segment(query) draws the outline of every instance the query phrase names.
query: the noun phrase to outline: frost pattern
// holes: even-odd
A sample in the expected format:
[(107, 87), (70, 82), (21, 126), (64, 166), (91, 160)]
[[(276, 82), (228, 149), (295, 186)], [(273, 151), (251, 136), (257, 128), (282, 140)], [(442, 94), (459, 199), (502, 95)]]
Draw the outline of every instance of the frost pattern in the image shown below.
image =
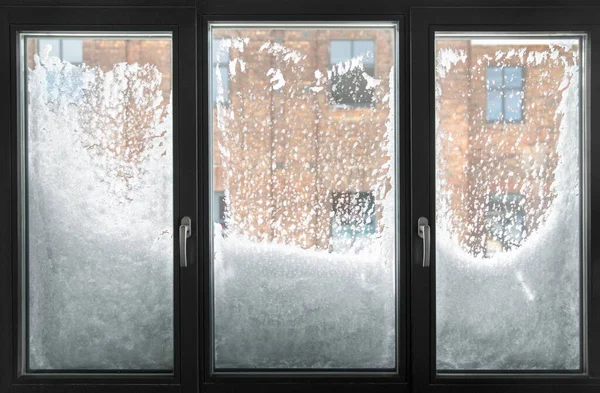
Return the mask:
[[(468, 58), (460, 48), (467, 41), (439, 39), (436, 60), (436, 125), (437, 194), (436, 255), (437, 369), (444, 370), (573, 370), (580, 368), (580, 276), (581, 272), (580, 187), (580, 64), (577, 40), (539, 44), (532, 47), (506, 49), (501, 39), (488, 45), (502, 47), (495, 54)], [(491, 170), (485, 157), (458, 168), (453, 151), (460, 156), (469, 154), (459, 132), (460, 105), (477, 92), (474, 88), (462, 90), (456, 84), (468, 69), (473, 79), (483, 76), (476, 71), (482, 66), (501, 67), (516, 62), (528, 72), (533, 87), (525, 90), (525, 120), (523, 124), (505, 126), (500, 144), (491, 134), (494, 124), (476, 129), (477, 120), (469, 119), (467, 136), (482, 140), (483, 150), (499, 157), (504, 149), (522, 155), (517, 169), (526, 173), (517, 182), (526, 201), (538, 200), (525, 210), (532, 217), (522, 243), (517, 247), (488, 255), (480, 252), (476, 224), (485, 212), (486, 205), (469, 204), (469, 197), (482, 198), (492, 193), (506, 192), (509, 182), (519, 175), (499, 164)], [(547, 119), (551, 121), (546, 139), (538, 138), (533, 145), (523, 141), (535, 134), (529, 124), (542, 125)], [(461, 176), (467, 176), (471, 170), (479, 181), (469, 189), (456, 187)], [(541, 90), (547, 91), (546, 107), (536, 106), (534, 93)], [(443, 114), (450, 102), (455, 115), (445, 119)], [(553, 132), (558, 133), (556, 144), (548, 142)], [(468, 207), (465, 220), (461, 215), (462, 207)], [(544, 184), (552, 185), (546, 190), (542, 189)]]
[(109, 370), (170, 370), (173, 366), (173, 298), (172, 127), (171, 104), (163, 102), (159, 87), (162, 76), (154, 65), (118, 63), (108, 72), (84, 64), (75, 66), (58, 58), (35, 55), (35, 68), (27, 70), (28, 102), (27, 146), (29, 335), (29, 365), (31, 369), (80, 370), (104, 369)]
[(381, 256), (370, 252), (349, 255), (302, 249), (292, 246), (251, 242), (244, 237), (230, 236), (223, 240), (217, 232), (214, 269), (215, 279), (215, 346), (217, 368), (393, 368), (395, 363), (395, 350), (393, 265), (381, 263)]
[[(245, 29), (241, 38), (238, 31), (213, 29), (216, 35), (235, 38), (221, 40), (219, 51), (229, 51), (230, 63), (246, 64), (229, 75), (230, 96), (228, 105), (218, 98), (213, 112), (215, 174), (222, 170), (222, 182), (227, 206), (223, 226), (215, 222), (213, 270), (215, 368), (313, 368), (394, 368), (396, 353), (396, 301), (394, 151), (394, 70), (390, 66), (376, 78), (364, 72), (363, 56), (357, 56), (330, 67), (326, 59), (315, 58), (316, 44), (331, 32), (323, 30), (281, 31)], [(334, 107), (330, 90), (341, 87), (339, 77), (351, 71), (354, 76), (345, 80), (344, 89), (358, 102), (360, 84), (372, 95), (373, 106), (364, 108)], [(333, 212), (335, 203), (353, 205), (339, 215)], [(393, 65), (393, 53), (390, 49), (388, 60), (382, 54), (381, 61)], [(215, 73), (218, 94), (223, 94), (219, 73)], [(230, 42), (244, 42), (243, 51), (233, 47)], [(393, 40), (389, 30), (380, 32), (383, 38)], [(274, 35), (281, 35), (278, 43), (271, 40)], [(373, 214), (367, 220), (351, 220)], [(337, 34), (353, 34), (345, 30)]]

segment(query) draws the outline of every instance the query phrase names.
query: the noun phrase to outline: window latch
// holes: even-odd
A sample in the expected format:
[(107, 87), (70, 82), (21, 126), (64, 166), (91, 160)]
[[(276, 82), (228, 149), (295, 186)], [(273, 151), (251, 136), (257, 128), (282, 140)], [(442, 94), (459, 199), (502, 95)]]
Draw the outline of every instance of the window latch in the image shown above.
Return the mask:
[(179, 229), (179, 234), (180, 256), (180, 267), (187, 267), (187, 240), (191, 235), (192, 226), (191, 225), (191, 220), (188, 216), (181, 218), (181, 223)]
[(428, 220), (424, 217), (420, 217), (418, 220), (418, 233), (419, 237), (423, 239), (423, 267), (430, 267), (430, 245), (431, 241), (430, 236), (430, 227), (428, 224)]

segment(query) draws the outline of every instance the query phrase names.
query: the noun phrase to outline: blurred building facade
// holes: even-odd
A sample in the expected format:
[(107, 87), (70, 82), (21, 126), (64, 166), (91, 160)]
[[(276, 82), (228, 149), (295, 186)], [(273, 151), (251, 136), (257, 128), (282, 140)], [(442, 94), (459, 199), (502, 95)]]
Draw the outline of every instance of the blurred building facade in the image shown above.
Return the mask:
[[(216, 31), (213, 43), (216, 51), (214, 69), (234, 61), (245, 64), (245, 72), (227, 70), (222, 79), (229, 78), (221, 97), (215, 94), (213, 114), (214, 187), (215, 199), (224, 202), (227, 189), (227, 215), (221, 218), (225, 225), (235, 224), (235, 230), (256, 239), (296, 245), (306, 248), (346, 248), (382, 231), (383, 200), (391, 189), (389, 167), (392, 158), (388, 149), (390, 138), (386, 133), (386, 123), (389, 117), (389, 79), (394, 61), (392, 30), (284, 30)], [(361, 56), (361, 65), (355, 69), (328, 75), (327, 71)], [(227, 46), (227, 39), (250, 38), (243, 47)], [(275, 72), (281, 72), (285, 85), (278, 89), (271, 80)], [(376, 79), (377, 86), (367, 87), (368, 78)], [(216, 48), (225, 41), (225, 55)]]
[(464, 248), (476, 255), (487, 255), (519, 246), (526, 237), (538, 228), (555, 196), (553, 192), (554, 172), (558, 163), (557, 144), (562, 115), (557, 112), (562, 99), (562, 92), (568, 85), (580, 81), (570, 79), (564, 84), (566, 71), (578, 62), (578, 46), (570, 48), (520, 40), (512, 42), (464, 39), (460, 40), (445, 39), (436, 41), (436, 52), (441, 62), (444, 50), (461, 57), (442, 78), (438, 71), (436, 82), (438, 90), (436, 104), (439, 157), (443, 158), (443, 165), (438, 161), (438, 179), (443, 179), (449, 198), (447, 202), (453, 217), (452, 227)]
[[(393, 134), (389, 134), (390, 108), (390, 78), (394, 78), (394, 33), (384, 29), (334, 29), (326, 30), (215, 30), (213, 54), (213, 219), (256, 239), (329, 250), (337, 237), (353, 243), (358, 239), (382, 232), (384, 201), (392, 189), (391, 175)], [(437, 147), (445, 164), (438, 164), (438, 180), (441, 175), (461, 244), (475, 255), (515, 247), (536, 228), (553, 199), (552, 184), (558, 157), (556, 149), (561, 117), (556, 115), (561, 98), (565, 68), (577, 61), (572, 48), (557, 48), (559, 55), (531, 61), (530, 53), (548, 53), (548, 45), (514, 44), (502, 46), (473, 40), (442, 40), (436, 42), (436, 54), (447, 49), (464, 55), (443, 77), (436, 77), (436, 87), (442, 92), (437, 101), (437, 126), (444, 134)], [(161, 83), (165, 103), (169, 100), (172, 72), (170, 68), (171, 44), (169, 40), (73, 40), (40, 40), (28, 46), (28, 66), (34, 68), (33, 55), (50, 45), (52, 53), (72, 62), (111, 70), (115, 63), (135, 61), (155, 64), (164, 77)], [(336, 67), (360, 56), (360, 68), (336, 73)], [(275, 89), (279, 75), (285, 86)], [(244, 44), (233, 45), (231, 40), (240, 38)]]

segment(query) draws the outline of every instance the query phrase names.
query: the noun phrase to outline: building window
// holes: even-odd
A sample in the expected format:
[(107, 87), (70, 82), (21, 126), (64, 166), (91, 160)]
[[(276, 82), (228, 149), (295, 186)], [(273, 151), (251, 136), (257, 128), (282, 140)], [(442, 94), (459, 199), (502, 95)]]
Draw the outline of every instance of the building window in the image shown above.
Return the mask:
[(357, 250), (361, 249), (366, 243), (370, 235), (375, 234), (376, 224), (374, 205), (374, 197), (372, 192), (334, 192), (332, 195), (332, 204), (331, 233), (330, 251), (344, 251), (352, 249)]
[(83, 41), (78, 39), (66, 39), (50, 38), (46, 39), (39, 39), (38, 45), (38, 52), (41, 53), (48, 47), (50, 48), (49, 55), (58, 57), (63, 60), (75, 65), (83, 63)]
[(215, 75), (212, 79), (212, 98), (214, 103), (227, 103), (229, 100), (229, 47), (226, 43), (227, 39), (223, 38), (213, 40), (212, 53), (212, 64)]
[(223, 227), (225, 224), (226, 200), (224, 191), (214, 191), (213, 208), (213, 219), (215, 223), (220, 223)]
[(489, 67), (486, 69), (487, 105), (487, 121), (492, 122), (515, 123), (523, 121), (523, 101), (524, 95), (523, 88), (524, 84), (523, 67)]
[(509, 193), (507, 194), (497, 194), (491, 195), (486, 216), (487, 228), (486, 257), (492, 257), (495, 253), (510, 250), (519, 247), (524, 239), (525, 231), (525, 212), (522, 206), (524, 199), (522, 195), (517, 193)]
[[(374, 77), (375, 62), (374, 59), (374, 40), (332, 40), (330, 43), (330, 67), (333, 71), (332, 73), (331, 96), (334, 103), (338, 105), (355, 106), (370, 106), (373, 102), (373, 92), (372, 88), (368, 87), (368, 83), (363, 73), (366, 73), (369, 77)], [(362, 67), (353, 67), (352, 63), (345, 63), (356, 57), (362, 57)]]

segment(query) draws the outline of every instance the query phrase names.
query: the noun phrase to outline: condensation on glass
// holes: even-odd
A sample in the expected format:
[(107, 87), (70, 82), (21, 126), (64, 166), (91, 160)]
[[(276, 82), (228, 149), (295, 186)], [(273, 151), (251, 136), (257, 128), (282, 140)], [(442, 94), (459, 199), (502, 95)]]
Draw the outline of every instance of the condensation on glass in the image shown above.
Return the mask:
[(39, 33), (20, 33), (21, 141), (21, 171), (24, 279), (25, 287), (23, 348), (27, 371), (86, 372), (97, 370), (172, 371), (174, 358), (173, 315), (174, 290), (173, 211), (172, 43), (170, 33), (118, 34)]
[(582, 268), (584, 236), (582, 202), (583, 188), (584, 96), (583, 69), (586, 36), (577, 34), (560, 36), (547, 34), (530, 35), (499, 33), (480, 35), (456, 33), (437, 33), (435, 41), (436, 211), (436, 358), (438, 371), (467, 370), (574, 371), (582, 369)]
[(212, 134), (213, 263), (212, 270), (214, 368), (219, 369), (394, 369), (396, 365), (396, 239), (395, 170), (396, 25), (388, 24), (364, 26), (356, 25), (216, 25), (210, 27), (210, 62)]

